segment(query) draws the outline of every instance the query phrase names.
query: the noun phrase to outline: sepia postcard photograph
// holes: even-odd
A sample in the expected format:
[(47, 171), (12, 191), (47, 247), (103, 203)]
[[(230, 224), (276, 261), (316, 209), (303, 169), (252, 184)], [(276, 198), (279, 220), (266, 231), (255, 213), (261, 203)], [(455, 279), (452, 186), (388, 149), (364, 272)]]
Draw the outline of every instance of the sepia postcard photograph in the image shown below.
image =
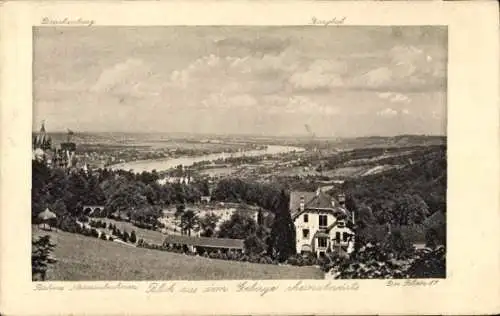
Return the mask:
[(34, 59), (33, 146), (32, 170), (33, 278), (37, 280), (156, 280), (380, 278), (446, 278), (446, 94), (447, 28), (438, 26), (352, 26), (319, 28), (312, 26), (286, 27), (173, 27), (63, 27), (41, 26), (33, 30)]
[[(89, 15), (56, 15), (50, 10), (36, 16), (36, 22), (24, 28), (31, 45), (30, 89), (23, 143), (24, 160), (20, 160), (30, 194), (26, 203), (26, 236), (31, 236), (31, 246), (21, 266), (32, 268), (22, 273), (39, 298), (63, 293), (94, 295), (102, 291), (102, 302), (113, 291), (125, 293), (122, 299), (139, 290), (144, 295), (179, 295), (179, 300), (203, 294), (215, 301), (229, 294), (248, 295), (246, 305), (252, 305), (250, 294), (268, 298), (280, 294), (279, 304), (314, 296), (315, 301), (361, 296), (365, 280), (389, 299), (393, 290), (400, 297), (413, 292), (420, 302), (457, 282), (457, 264), (474, 265), (472, 240), (462, 243), (468, 254), (461, 256), (456, 246), (463, 234), (485, 237), (472, 231), (457, 232), (457, 227), (480, 226), (474, 220), (485, 203), (472, 201), (474, 193), (459, 185), (456, 169), (473, 170), (455, 157), (470, 157), (464, 151), (473, 133), (460, 144), (458, 123), (481, 125), (472, 114), (467, 122), (467, 110), (451, 103), (467, 100), (450, 95), (450, 87), (480, 88), (454, 80), (464, 75), (452, 70), (451, 61), (461, 60), (451, 53), (449, 23), (349, 23), (349, 15), (305, 15), (303, 23), (195, 23), (103, 23)], [(226, 313), (229, 309), (204, 309), (195, 304), (169, 311), (196, 314)], [(303, 305), (297, 313), (347, 312), (325, 306), (308, 309)], [(491, 107), (478, 107), (476, 117), (492, 117)], [(379, 313), (383, 310), (360, 308), (350, 310)], [(267, 314), (291, 313), (287, 310), (265, 310)], [(484, 223), (498, 222), (498, 217), (480, 219)], [(450, 227), (450, 215), (460, 220)], [(476, 129), (477, 136), (493, 132)], [(199, 14), (207, 8), (191, 6)], [(456, 203), (461, 197), (472, 202)]]

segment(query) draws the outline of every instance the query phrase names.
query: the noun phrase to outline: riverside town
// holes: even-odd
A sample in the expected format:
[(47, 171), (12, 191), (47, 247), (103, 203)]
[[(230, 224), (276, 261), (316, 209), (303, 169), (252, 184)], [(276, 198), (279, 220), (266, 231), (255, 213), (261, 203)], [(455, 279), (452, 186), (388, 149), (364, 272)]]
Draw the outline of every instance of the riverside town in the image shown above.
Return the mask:
[[(447, 172), (446, 98), (447, 29), (438, 26), (300, 27), (259, 26), (139, 27), (110, 26), (95, 28), (49, 25), (34, 28), (34, 82), (31, 172), (32, 281), (106, 281), (108, 289), (126, 289), (128, 281), (152, 281), (147, 292), (174, 292), (174, 281), (211, 280), (242, 280), (235, 289), (241, 292), (256, 292), (266, 295), (279, 289), (262, 284), (257, 280), (295, 280), (283, 291), (357, 291), (359, 279), (391, 279), (387, 286), (419, 286), (427, 281), (446, 278)], [(308, 284), (304, 280), (333, 280), (325, 285)], [(344, 20), (323, 21), (313, 18), (313, 23), (334, 24)], [(44, 282), (35, 289), (45, 290)]]

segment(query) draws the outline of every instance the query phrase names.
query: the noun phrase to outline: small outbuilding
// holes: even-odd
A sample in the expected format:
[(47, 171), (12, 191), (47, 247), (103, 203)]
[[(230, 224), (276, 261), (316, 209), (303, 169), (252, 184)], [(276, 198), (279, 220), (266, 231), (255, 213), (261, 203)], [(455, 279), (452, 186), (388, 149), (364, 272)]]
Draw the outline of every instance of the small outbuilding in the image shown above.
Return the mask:
[(51, 211), (47, 207), (43, 212), (39, 213), (37, 217), (39, 220), (39, 227), (43, 228), (44, 229), (52, 230), (52, 224), (56, 224), (55, 223), (57, 219), (57, 215)]
[(188, 252), (195, 252), (202, 253), (206, 251), (208, 252), (217, 251), (226, 252), (231, 251), (243, 253), (244, 251), (244, 240), (240, 239), (217, 238), (199, 237), (188, 236), (180, 235), (167, 235), (164, 242), (164, 246), (176, 248), (183, 249)]

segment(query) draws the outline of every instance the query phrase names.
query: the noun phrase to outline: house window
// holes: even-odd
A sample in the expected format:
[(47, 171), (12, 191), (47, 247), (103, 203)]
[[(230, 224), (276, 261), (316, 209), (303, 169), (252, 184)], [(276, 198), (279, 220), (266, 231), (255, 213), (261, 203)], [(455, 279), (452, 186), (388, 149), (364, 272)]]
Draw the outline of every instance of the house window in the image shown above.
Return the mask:
[(309, 238), (309, 233), (310, 233), (309, 229), (303, 229), (303, 238), (305, 239)]
[(335, 238), (336, 242), (340, 242), (341, 237), (341, 233), (340, 232), (336, 232), (336, 237)]
[(338, 227), (341, 228), (345, 227), (345, 222), (342, 220), (338, 222)]
[(304, 218), (303, 219), (304, 223), (307, 223), (308, 221), (308, 214), (304, 214)]
[(326, 248), (327, 246), (327, 238), (323, 237), (319, 237), (318, 240), (318, 247), (322, 248)]
[(328, 225), (327, 222), (327, 215), (319, 215), (319, 226), (322, 227), (326, 227)]
[(349, 233), (345, 232), (343, 234), (343, 241), (346, 242), (347, 242), (349, 237)]

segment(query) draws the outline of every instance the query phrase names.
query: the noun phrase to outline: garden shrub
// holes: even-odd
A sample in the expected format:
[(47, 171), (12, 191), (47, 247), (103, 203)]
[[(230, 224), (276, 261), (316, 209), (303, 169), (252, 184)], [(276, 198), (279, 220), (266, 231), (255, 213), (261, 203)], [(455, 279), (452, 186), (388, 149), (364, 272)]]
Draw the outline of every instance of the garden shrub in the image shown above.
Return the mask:
[(130, 235), (130, 238), (129, 239), (131, 243), (135, 243), (137, 240), (136, 234), (135, 231), (132, 231)]
[(58, 261), (50, 255), (54, 249), (56, 245), (52, 243), (50, 239), (50, 235), (46, 235), (32, 241), (32, 252), (31, 256), (32, 264), (32, 279), (36, 281), (39, 277), (41, 281), (45, 281), (46, 277), (46, 273), (50, 265)]

